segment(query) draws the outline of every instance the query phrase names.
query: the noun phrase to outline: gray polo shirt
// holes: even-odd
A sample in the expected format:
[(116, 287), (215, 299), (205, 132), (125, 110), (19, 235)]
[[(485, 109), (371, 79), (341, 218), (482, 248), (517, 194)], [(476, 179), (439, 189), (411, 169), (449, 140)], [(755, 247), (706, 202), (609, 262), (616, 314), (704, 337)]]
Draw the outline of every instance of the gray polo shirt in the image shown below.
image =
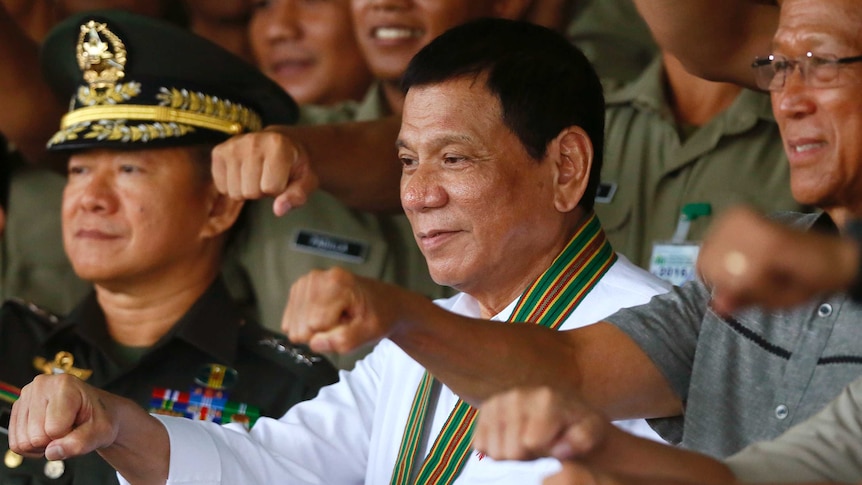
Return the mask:
[(857, 379), (823, 410), (808, 420), (794, 427), (774, 441), (751, 445), (728, 459), (727, 463), (739, 479), (746, 482), (766, 482), (770, 483), (789, 482), (795, 483), (829, 481), (852, 483), (862, 480), (862, 379)]
[[(772, 439), (816, 413), (839, 394), (844, 387), (862, 374), (862, 306), (853, 303), (843, 294), (822, 296), (792, 310), (771, 312), (756, 309), (745, 311), (723, 319), (709, 309), (710, 290), (701, 282), (696, 281), (654, 298), (646, 305), (620, 311), (607, 319), (625, 332), (647, 353), (685, 405), (684, 415), (676, 418), (652, 420), (651, 424), (664, 438), (688, 448), (719, 457), (725, 457), (754, 442)], [(794, 219), (801, 225), (832, 226), (826, 215), (797, 215)]]

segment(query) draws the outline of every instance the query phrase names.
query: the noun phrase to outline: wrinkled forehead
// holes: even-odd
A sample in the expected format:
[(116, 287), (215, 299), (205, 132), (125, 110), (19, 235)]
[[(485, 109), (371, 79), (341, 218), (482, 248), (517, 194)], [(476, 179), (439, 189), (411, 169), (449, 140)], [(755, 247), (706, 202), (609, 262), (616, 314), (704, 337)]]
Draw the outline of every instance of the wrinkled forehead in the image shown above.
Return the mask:
[(862, 6), (858, 0), (783, 0), (781, 7), (781, 12), (778, 27), (773, 40), (773, 49), (778, 52), (785, 50), (831, 50), (834, 55), (855, 55), (857, 50), (862, 49)]

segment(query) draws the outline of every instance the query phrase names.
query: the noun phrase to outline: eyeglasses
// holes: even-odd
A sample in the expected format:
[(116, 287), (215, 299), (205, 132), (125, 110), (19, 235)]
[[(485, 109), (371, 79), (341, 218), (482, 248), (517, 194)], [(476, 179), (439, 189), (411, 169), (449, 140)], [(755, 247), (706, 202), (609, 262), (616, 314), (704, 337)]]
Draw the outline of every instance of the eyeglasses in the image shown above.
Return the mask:
[(765, 58), (758, 58), (751, 65), (755, 73), (756, 83), (759, 88), (770, 91), (778, 91), (782, 90), (788, 77), (792, 75), (798, 65), (802, 79), (807, 86), (815, 88), (832, 88), (840, 85), (839, 75), (841, 66), (862, 61), (862, 55), (858, 56), (839, 58), (827, 55), (817, 56), (808, 51), (805, 56), (795, 59), (791, 59), (778, 55), (771, 55)]

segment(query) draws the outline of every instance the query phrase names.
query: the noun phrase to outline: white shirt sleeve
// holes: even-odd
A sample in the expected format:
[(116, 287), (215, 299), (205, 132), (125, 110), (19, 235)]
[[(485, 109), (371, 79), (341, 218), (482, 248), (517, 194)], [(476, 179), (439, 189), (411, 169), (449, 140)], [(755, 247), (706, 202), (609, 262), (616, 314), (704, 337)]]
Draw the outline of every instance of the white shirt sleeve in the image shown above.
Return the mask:
[(277, 483), (294, 484), (361, 484), (365, 481), (372, 423), (379, 384), (378, 366), (386, 361), (385, 353), (373, 352), (350, 372), (341, 372), (339, 382), (322, 389), (316, 398), (296, 405), (279, 419), (260, 418), (249, 432), (237, 424), (224, 425), (156, 415), (167, 429), (170, 440), (170, 463), (168, 485), (269, 485)]

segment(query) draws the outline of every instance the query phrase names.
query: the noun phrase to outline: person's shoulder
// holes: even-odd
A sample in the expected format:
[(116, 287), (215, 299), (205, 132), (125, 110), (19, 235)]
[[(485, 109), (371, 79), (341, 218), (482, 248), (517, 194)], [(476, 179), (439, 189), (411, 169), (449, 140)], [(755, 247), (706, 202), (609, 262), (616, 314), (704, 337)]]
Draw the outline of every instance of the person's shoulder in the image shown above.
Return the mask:
[(672, 285), (666, 281), (637, 266), (626, 258), (624, 255), (617, 253), (617, 260), (599, 282), (602, 284), (615, 287), (627, 293), (631, 293), (650, 296), (658, 294), (665, 293), (671, 289)]
[(61, 317), (46, 309), (31, 302), (16, 298), (12, 298), (5, 301), (0, 308), (0, 322), (5, 326), (15, 323), (21, 323), (39, 330), (46, 332), (53, 330), (61, 324)]
[(255, 355), (273, 366), (298, 376), (310, 383), (323, 385), (338, 381), (338, 377), (336, 368), (322, 355), (312, 352), (307, 346), (292, 343), (283, 335), (269, 330), (254, 322), (248, 322), (243, 325), (240, 340), (240, 350)]
[(300, 116), (297, 124), (302, 125), (311, 125), (328, 124), (346, 122), (355, 120), (359, 106), (355, 101), (346, 101), (332, 106), (312, 105), (304, 105), (300, 106)]
[(0, 370), (12, 372), (21, 371), (21, 366), (30, 369), (29, 363), (34, 356), (36, 351), (50, 336), (55, 335), (63, 324), (60, 317), (32, 303), (17, 299), (4, 301), (0, 309), (0, 367), (9, 365), (13, 367)]

